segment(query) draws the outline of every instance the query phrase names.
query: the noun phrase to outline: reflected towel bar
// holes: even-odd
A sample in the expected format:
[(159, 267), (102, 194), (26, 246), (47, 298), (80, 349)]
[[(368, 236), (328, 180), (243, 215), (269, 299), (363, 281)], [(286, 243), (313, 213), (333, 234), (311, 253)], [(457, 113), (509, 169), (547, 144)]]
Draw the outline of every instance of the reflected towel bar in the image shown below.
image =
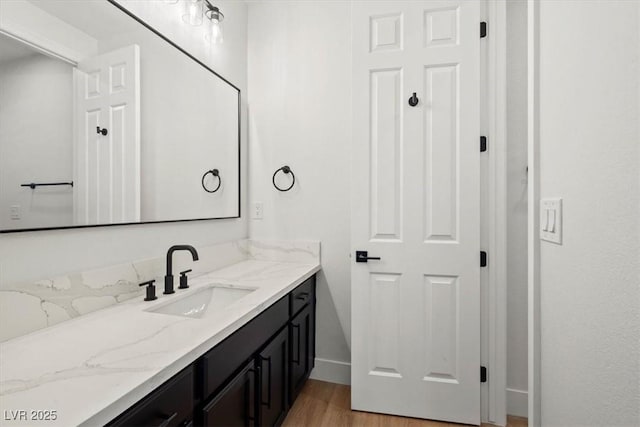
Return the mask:
[(39, 186), (58, 186), (67, 185), (73, 187), (73, 181), (69, 182), (65, 182), (49, 183), (36, 183), (22, 184), (19, 186), (24, 187), (29, 187), (32, 189), (34, 189)]

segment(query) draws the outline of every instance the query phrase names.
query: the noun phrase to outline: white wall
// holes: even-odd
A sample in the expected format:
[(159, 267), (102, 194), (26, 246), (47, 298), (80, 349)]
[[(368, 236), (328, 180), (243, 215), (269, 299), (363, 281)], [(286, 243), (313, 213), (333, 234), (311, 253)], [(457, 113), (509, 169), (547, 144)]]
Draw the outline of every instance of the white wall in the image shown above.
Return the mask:
[(540, 5), (540, 197), (563, 197), (563, 245), (541, 242), (541, 382), (542, 426), (640, 426), (640, 164), (640, 1), (542, 1)]
[[(0, 229), (24, 228), (73, 225), (73, 190), (71, 186), (27, 188), (19, 185), (34, 182), (68, 182), (73, 180), (72, 156), (73, 132), (72, 126), (73, 92), (72, 66), (58, 59), (54, 59), (34, 51), (31, 55), (0, 63)], [(11, 219), (10, 206), (19, 206), (20, 219)]]
[(507, 1), (507, 170), (507, 297), (508, 301), (507, 314), (507, 409), (509, 414), (527, 416), (527, 252), (527, 63), (527, 1)]
[[(323, 270), (318, 279), (317, 331), (317, 354), (319, 358), (337, 361), (350, 361), (349, 343), (350, 339), (350, 203), (351, 87), (350, 6), (348, 2), (258, 2), (249, 4), (249, 34), (250, 148), (250, 202), (259, 201), (264, 202), (264, 220), (250, 220), (251, 238), (316, 239), (321, 241)], [(291, 167), (296, 176), (296, 185), (290, 192), (280, 193), (271, 184), (273, 171), (286, 164)]]
[[(161, 255), (174, 243), (189, 243), (198, 246), (247, 237), (247, 222), (244, 216), (239, 219), (151, 225), (123, 226), (0, 235), (0, 285), (48, 277), (69, 272), (116, 264), (127, 261)], [(174, 39), (182, 46), (216, 70), (243, 90), (243, 101), (242, 166), (246, 176), (246, 22), (246, 5), (242, 2), (220, 1), (220, 6), (225, 12), (225, 43), (212, 50), (205, 41), (202, 34), (192, 30), (182, 22), (174, 7), (161, 1), (122, 0), (122, 3), (163, 33)], [(242, 195), (246, 194), (246, 179), (243, 179)], [(243, 215), (247, 212), (243, 197)]]

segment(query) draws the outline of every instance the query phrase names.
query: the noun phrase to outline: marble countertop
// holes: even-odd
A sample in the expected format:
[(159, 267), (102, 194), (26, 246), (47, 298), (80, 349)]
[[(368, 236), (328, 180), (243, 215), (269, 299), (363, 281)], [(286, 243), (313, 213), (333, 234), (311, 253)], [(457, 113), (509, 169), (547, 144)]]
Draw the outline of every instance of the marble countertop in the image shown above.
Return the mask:
[[(0, 344), (0, 424), (4, 426), (25, 425), (67, 426), (80, 425), (92, 426), (105, 424), (134, 404), (308, 278), (321, 269), (318, 263), (304, 263), (246, 260), (221, 269), (192, 278), (190, 289), (162, 296), (162, 283), (157, 286), (158, 300), (146, 303), (141, 298), (122, 303)], [(230, 287), (255, 288), (254, 291), (221, 310), (211, 310), (199, 319), (148, 312), (144, 310), (179, 299), (212, 283)], [(31, 417), (31, 410), (56, 412), (56, 420), (38, 421)], [(24, 410), (26, 419), (20, 420), (21, 415)]]

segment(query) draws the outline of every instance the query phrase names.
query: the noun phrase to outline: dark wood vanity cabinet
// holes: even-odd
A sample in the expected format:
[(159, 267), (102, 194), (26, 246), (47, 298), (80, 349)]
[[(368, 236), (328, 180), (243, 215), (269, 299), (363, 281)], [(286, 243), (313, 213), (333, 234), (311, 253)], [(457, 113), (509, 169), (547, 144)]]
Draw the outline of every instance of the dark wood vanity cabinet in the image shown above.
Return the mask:
[(216, 425), (233, 427), (258, 426), (257, 422), (256, 405), (258, 397), (256, 385), (256, 377), (257, 371), (253, 361), (250, 361), (243, 369), (230, 380), (228, 385), (203, 407), (201, 415), (201, 425)]
[(290, 322), (290, 362), (289, 391), (290, 403), (292, 404), (297, 397), (312, 369), (314, 364), (315, 354), (315, 305), (309, 304), (298, 313)]
[(189, 366), (143, 399), (108, 425), (128, 427), (136, 426), (181, 427), (193, 426), (194, 377), (193, 367)]
[(288, 381), (290, 365), (289, 362), (289, 332), (287, 326), (280, 331), (276, 337), (272, 339), (266, 347), (261, 350), (258, 356), (260, 383), (260, 397), (259, 416), (258, 421), (260, 426), (273, 426), (280, 425), (286, 416), (289, 407), (288, 394)]
[(315, 357), (315, 275), (304, 282), (202, 356), (191, 365), (168, 381), (109, 424), (115, 426), (160, 426), (167, 427), (212, 426), (277, 426), (282, 423), (313, 368)]

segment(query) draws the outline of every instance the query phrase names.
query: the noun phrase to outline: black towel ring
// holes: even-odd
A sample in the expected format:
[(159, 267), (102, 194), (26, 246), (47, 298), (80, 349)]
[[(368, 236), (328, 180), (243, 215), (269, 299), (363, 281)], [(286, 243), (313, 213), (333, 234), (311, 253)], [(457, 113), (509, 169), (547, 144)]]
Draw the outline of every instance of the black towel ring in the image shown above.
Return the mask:
[[(206, 192), (210, 193), (214, 193), (219, 190), (219, 189), (221, 185), (221, 178), (218, 169), (213, 169), (208, 171), (203, 174), (201, 182), (202, 182), (202, 186)], [(208, 174), (212, 174), (213, 177), (217, 177), (218, 179), (218, 183), (215, 189), (211, 190), (206, 187), (205, 183), (205, 179)]]
[[(278, 191), (285, 192), (290, 190), (295, 184), (295, 175), (291, 169), (290, 168), (290, 167), (285, 165), (275, 171), (272, 178), (272, 182), (274, 186)], [(276, 176), (279, 171), (281, 171), (286, 174), (291, 174), (292, 178), (292, 182), (290, 186), (285, 189), (278, 187), (275, 181)]]

